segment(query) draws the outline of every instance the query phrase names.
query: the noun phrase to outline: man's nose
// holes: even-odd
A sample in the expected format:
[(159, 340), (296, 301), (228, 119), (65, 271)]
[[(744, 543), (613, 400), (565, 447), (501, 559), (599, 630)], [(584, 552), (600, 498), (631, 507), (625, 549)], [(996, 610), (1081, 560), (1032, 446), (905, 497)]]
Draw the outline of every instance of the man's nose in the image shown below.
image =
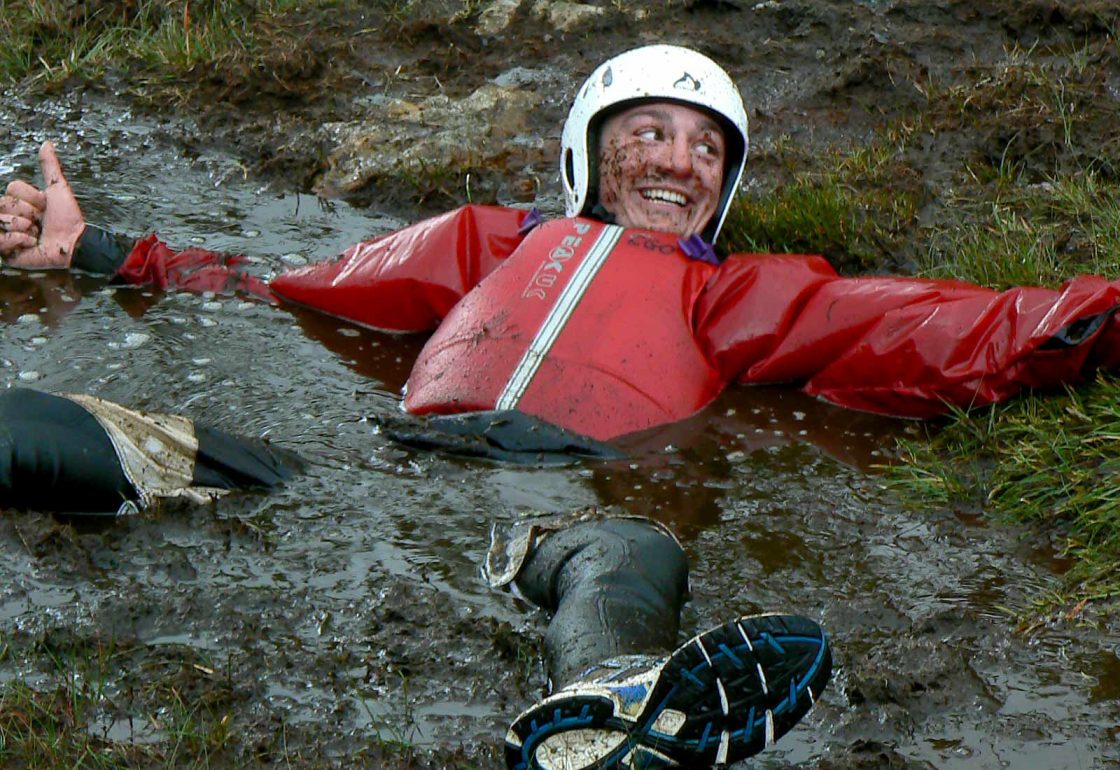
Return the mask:
[(669, 162), (671, 171), (678, 176), (691, 175), (693, 167), (692, 149), (688, 137), (681, 134), (672, 136), (669, 142)]

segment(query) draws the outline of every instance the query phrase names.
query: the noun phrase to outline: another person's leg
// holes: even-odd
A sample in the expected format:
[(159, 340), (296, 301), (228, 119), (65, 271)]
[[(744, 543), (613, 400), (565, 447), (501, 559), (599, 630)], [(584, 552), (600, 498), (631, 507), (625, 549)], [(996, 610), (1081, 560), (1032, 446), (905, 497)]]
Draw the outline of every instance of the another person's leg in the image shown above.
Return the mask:
[(136, 492), (123, 472), (107, 434), (92, 414), (68, 399), (28, 389), (17, 388), (0, 392), (0, 508), (15, 508), (57, 512), (115, 512), (123, 505), (137, 500)]
[(60, 396), (28, 389), (11, 389), (0, 393), (0, 506), (53, 512), (110, 514), (144, 506), (160, 498), (184, 497), (201, 502), (233, 489), (273, 487), (299, 470), (300, 463), (292, 454), (193, 423), (185, 417), (140, 412), (85, 395)]
[(551, 675), (558, 690), (516, 718), (507, 736), (507, 765), (514, 770), (533, 768), (696, 767), (726, 764), (759, 752), (794, 726), (809, 710), (830, 677), (831, 656), (823, 630), (809, 619), (782, 615), (746, 616), (705, 632), (677, 647), (680, 611), (687, 596), (687, 562), (681, 546), (665, 528), (647, 519), (590, 517), (528, 521), (507, 539), (496, 537), (486, 569), (493, 585), (509, 584), (528, 599), (554, 615), (544, 636)]

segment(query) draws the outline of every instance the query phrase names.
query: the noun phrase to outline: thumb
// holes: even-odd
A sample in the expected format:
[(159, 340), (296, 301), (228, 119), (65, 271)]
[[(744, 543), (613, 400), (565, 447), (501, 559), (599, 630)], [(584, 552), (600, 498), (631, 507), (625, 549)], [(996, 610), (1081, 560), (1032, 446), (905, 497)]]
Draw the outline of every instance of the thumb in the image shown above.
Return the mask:
[(40, 148), (39, 157), (40, 165), (44, 181), (44, 186), (48, 187), (65, 181), (63, 174), (61, 165), (52, 142), (46, 140)]

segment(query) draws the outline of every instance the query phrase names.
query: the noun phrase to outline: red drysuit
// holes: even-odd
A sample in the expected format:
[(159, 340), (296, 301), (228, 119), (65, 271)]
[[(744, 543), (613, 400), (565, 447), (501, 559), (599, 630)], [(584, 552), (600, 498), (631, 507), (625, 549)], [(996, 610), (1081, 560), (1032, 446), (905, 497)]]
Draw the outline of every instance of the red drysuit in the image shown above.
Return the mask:
[(717, 266), (685, 256), (675, 236), (571, 218), (552, 221), (520, 234), (527, 211), (471, 205), (352, 247), (337, 259), (279, 275), (270, 286), (280, 298), (368, 326), (391, 331), (435, 331), (412, 370), (403, 406), (416, 414), (514, 408), (601, 440), (684, 418), (705, 406), (729, 383), (798, 382), (808, 393), (847, 407), (900, 416), (927, 417), (945, 412), (948, 404), (965, 407), (1001, 401), (1025, 387), (1044, 387), (1080, 380), (1095, 367), (1120, 364), (1113, 310), (1120, 304), (1120, 284), (1092, 276), (1077, 277), (1058, 290), (1025, 287), (1000, 293), (960, 282), (886, 277), (839, 277), (821, 256), (736, 253)]

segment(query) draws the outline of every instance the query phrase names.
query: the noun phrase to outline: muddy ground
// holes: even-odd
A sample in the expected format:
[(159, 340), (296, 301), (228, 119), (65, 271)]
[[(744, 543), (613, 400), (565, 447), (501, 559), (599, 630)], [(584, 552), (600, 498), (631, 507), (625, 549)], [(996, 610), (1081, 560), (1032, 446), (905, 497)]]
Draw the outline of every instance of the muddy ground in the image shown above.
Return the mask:
[[(1120, 765), (1120, 652), (1116, 612), (1095, 605), (1020, 633), (1011, 614), (1053, 585), (1063, 567), (1048, 534), (988, 521), (980, 511), (903, 511), (874, 470), (909, 426), (825, 407), (784, 389), (732, 392), (695, 419), (633, 442), (634, 462), (602, 468), (525, 470), (441, 460), (394, 448), (372, 433), (360, 415), (388, 411), (422, 340), (386, 337), (319, 318), (180, 296), (150, 298), (67, 279), (5, 275), (4, 383), (89, 391), (146, 408), (187, 411), (229, 429), (268, 435), (311, 458), (313, 471), (281, 493), (121, 521), (90, 523), (12, 511), (0, 519), (5, 562), (0, 611), (6, 633), (0, 680), (52, 691), (61, 661), (98, 692), (88, 731), (108, 743), (158, 747), (177, 764), (497, 768), (505, 722), (547, 688), (539, 656), (540, 615), (487, 590), (476, 575), (490, 521), (514, 518), (521, 509), (614, 503), (659, 517), (681, 532), (693, 560), (694, 599), (684, 619), (691, 630), (743, 612), (785, 609), (819, 618), (834, 636), (838, 666), (833, 685), (806, 724), (750, 766), (828, 768), (1102, 768)], [(860, 146), (898, 122), (932, 115), (928, 139), (910, 144), (904, 183), (925, 202), (910, 233), (877, 267), (905, 271), (974, 169), (1016, 161), (1026, 185), (1086, 163), (1115, 174), (1120, 63), (1115, 36), (1120, 14), (1110, 2), (891, 0), (447, 3), (422, 0), (321, 11), (274, 31), (275, 43), (263, 59), (222, 61), (164, 92), (141, 88), (120, 72), (97, 87), (58, 94), (58, 109), (10, 106), (19, 122), (0, 133), (8, 145), (72, 130), (69, 152), (88, 210), (134, 229), (157, 225), (184, 240), (212, 225), (220, 246), (259, 253), (267, 269), (290, 263), (291, 252), (321, 258), (358, 237), (473, 199), (561, 210), (555, 166), (562, 117), (580, 79), (608, 54), (655, 40), (691, 45), (723, 62), (743, 89), (751, 122), (748, 191), (774, 189), (791, 172), (789, 146), (802, 169), (832, 148)], [(1075, 76), (1079, 131), (1070, 141), (1054, 116), (1013, 110), (983, 88), (1026, 51)], [(288, 240), (230, 236), (269, 227), (260, 201), (299, 192), (354, 206), (342, 215), (304, 203)], [(971, 82), (975, 98), (956, 123), (931, 95)], [(123, 116), (105, 143), (77, 128), (94, 107)], [(7, 159), (11, 170), (28, 173), (33, 143), (25, 142)], [(163, 178), (140, 177), (143, 153), (166, 166)], [(139, 214), (146, 191), (169, 200)]]

